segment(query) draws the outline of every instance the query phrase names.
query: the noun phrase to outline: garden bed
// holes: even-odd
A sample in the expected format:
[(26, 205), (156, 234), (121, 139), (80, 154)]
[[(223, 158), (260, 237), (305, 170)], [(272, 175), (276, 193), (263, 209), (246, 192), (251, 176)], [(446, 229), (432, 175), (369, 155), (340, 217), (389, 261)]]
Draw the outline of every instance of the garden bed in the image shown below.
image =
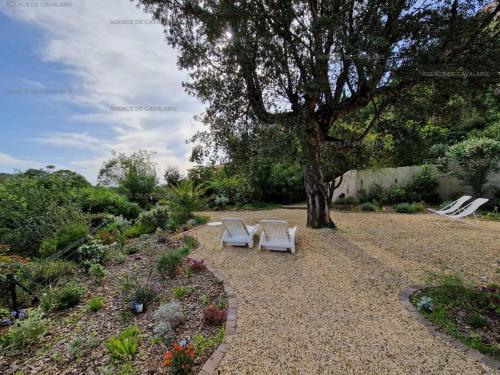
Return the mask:
[(476, 287), (464, 284), (460, 278), (451, 275), (439, 276), (433, 286), (420, 289), (410, 296), (410, 300), (420, 314), (434, 324), (442, 332), (453, 337), (468, 347), (481, 353), (497, 361), (500, 361), (500, 288), (494, 284), (486, 287)]
[[(41, 342), (19, 350), (0, 349), (0, 374), (13, 374), (21, 370), (23, 374), (50, 373), (168, 373), (168, 368), (162, 366), (164, 355), (171, 346), (166, 344), (158, 337), (156, 312), (160, 306), (177, 300), (184, 315), (182, 323), (174, 329), (172, 342), (177, 343), (185, 337), (199, 349), (194, 360), (193, 373), (199, 371), (223, 337), (223, 322), (219, 321), (214, 324), (206, 324), (206, 308), (212, 304), (222, 311), (227, 307), (227, 299), (221, 282), (203, 266), (195, 270), (184, 260), (173, 279), (160, 275), (156, 268), (159, 255), (175, 251), (180, 247), (194, 243), (191, 237), (166, 237), (160, 233), (132, 240), (127, 246), (135, 246), (139, 251), (122, 258), (110, 259), (107, 263), (107, 273), (99, 286), (94, 279), (82, 272), (77, 275), (86, 291), (79, 305), (67, 310), (47, 313), (51, 323)], [(136, 353), (128, 359), (113, 359), (107, 346), (110, 339), (119, 336), (126, 328), (135, 326), (139, 328)], [(133, 314), (127, 294), (138, 285), (147, 286), (152, 290), (151, 301), (145, 305), (144, 313)], [(102, 308), (92, 313), (88, 302), (95, 297), (100, 297), (104, 303)]]

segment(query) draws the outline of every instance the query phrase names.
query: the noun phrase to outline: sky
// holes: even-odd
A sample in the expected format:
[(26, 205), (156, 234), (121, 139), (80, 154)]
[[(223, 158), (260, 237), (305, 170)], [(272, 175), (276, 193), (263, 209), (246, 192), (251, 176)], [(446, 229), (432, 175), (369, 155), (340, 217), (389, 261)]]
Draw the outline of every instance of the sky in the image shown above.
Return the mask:
[(42, 1), (0, 0), (0, 127), (0, 173), (52, 165), (77, 171), (82, 174), (91, 182), (96, 182), (97, 173), (103, 162), (111, 157), (112, 150), (129, 154), (140, 149), (154, 151), (159, 176), (167, 166), (177, 165), (182, 172), (190, 167), (189, 158), (192, 146), (185, 141), (203, 126), (192, 117), (203, 112), (204, 106), (196, 99), (183, 92), (182, 81), (187, 79), (187, 72), (178, 70), (176, 63), (176, 52), (165, 42), (161, 26), (129, 0), (106, 0)]

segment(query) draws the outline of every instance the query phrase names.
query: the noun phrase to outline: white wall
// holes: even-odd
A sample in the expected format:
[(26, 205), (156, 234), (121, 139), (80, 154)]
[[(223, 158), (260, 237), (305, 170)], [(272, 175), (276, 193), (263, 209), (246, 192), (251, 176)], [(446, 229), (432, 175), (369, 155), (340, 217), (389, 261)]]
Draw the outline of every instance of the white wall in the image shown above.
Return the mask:
[[(337, 200), (340, 195), (357, 197), (361, 188), (367, 189), (375, 183), (387, 189), (393, 186), (404, 186), (414, 175), (420, 171), (421, 166), (404, 166), (406, 167), (372, 169), (356, 170), (352, 170), (345, 173), (342, 183), (334, 192), (333, 201)], [(442, 200), (450, 199), (467, 193), (471, 193), (471, 189), (459, 180), (453, 177), (444, 175), (438, 171), (437, 166), (431, 166), (432, 170), (438, 177), (439, 184), (436, 190)], [(490, 174), (488, 185), (500, 187), (500, 172)], [(335, 182), (338, 183), (340, 177), (338, 177)]]

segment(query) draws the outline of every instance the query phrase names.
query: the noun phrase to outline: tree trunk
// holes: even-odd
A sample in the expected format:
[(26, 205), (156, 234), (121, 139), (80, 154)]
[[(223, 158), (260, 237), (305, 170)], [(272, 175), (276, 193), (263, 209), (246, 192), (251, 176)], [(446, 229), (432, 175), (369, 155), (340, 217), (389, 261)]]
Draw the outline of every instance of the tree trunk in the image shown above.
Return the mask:
[(319, 127), (317, 123), (309, 122), (308, 127), (306, 146), (306, 160), (304, 177), (304, 181), (307, 203), (307, 226), (313, 228), (336, 228), (330, 217), (330, 207), (328, 193), (324, 183), (320, 167), (321, 135)]

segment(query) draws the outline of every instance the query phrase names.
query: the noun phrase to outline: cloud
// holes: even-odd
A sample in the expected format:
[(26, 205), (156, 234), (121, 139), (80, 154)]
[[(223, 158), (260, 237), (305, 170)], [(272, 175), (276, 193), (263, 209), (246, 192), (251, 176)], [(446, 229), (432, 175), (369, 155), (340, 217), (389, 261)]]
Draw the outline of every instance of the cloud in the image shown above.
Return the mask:
[(32, 168), (40, 168), (49, 164), (47, 164), (32, 160), (18, 159), (14, 157), (4, 153), (0, 153), (0, 167), (8, 169), (8, 168), (12, 168), (12, 170), (18, 169), (22, 170)]
[[(86, 111), (71, 114), (65, 119), (76, 131), (52, 133), (48, 128), (43, 136), (31, 140), (60, 149), (63, 154), (67, 148), (80, 148), (90, 151), (87, 160), (71, 160), (68, 164), (85, 170), (85, 176), (97, 175), (97, 170), (112, 149), (128, 153), (143, 149), (156, 152), (156, 161), (161, 171), (167, 164), (177, 164), (182, 171), (191, 166), (187, 159), (191, 147), (184, 142), (201, 126), (192, 117), (204, 110), (201, 103), (186, 94), (180, 84), (187, 74), (178, 70), (176, 64), (176, 53), (164, 41), (161, 25), (148, 23), (149, 16), (129, 2), (121, 0), (87, 0), (71, 2), (72, 6), (61, 8), (6, 7), (1, 11), (19, 21), (37, 25), (41, 29), (44, 42), (37, 51), (40, 61), (62, 64), (71, 77), (73, 94), (50, 98), (58, 105), (75, 104)], [(116, 111), (112, 106), (125, 107), (171, 107), (170, 111), (150, 110)], [(36, 84), (43, 86), (43, 77), (38, 78)], [(116, 20), (132, 23), (117, 23)]]

